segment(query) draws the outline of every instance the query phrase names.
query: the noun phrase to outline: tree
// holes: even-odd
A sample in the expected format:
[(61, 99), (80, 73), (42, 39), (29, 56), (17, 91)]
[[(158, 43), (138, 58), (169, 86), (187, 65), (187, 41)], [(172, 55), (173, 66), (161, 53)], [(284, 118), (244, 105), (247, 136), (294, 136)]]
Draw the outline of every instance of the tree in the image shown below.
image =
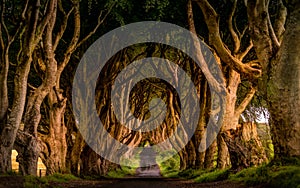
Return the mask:
[[(208, 1), (195, 1), (201, 10), (208, 30), (208, 43), (215, 52), (215, 54), (220, 61), (224, 75), (223, 79), (225, 80), (226, 102), (225, 114), (223, 118), (223, 122), (220, 135), (218, 137), (218, 168), (225, 168), (227, 163), (227, 151), (226, 144), (228, 147), (230, 156), (239, 155), (236, 157), (231, 159), (232, 168), (244, 168), (253, 165), (257, 165), (266, 160), (263, 150), (260, 144), (254, 146), (240, 144), (239, 146), (237, 141), (233, 147), (231, 143), (238, 139), (244, 140), (242, 137), (238, 138), (239, 126), (239, 122), (240, 116), (252, 99), (256, 91), (256, 79), (260, 76), (261, 71), (255, 59), (253, 60), (247, 57), (251, 51), (253, 45), (251, 40), (244, 40), (248, 38), (248, 25), (243, 23), (236, 26), (238, 24), (234, 18), (242, 15), (238, 15), (238, 8), (241, 4), (238, 5), (238, 1), (228, 2), (232, 7), (228, 13), (225, 11), (224, 16), (226, 18), (227, 27), (220, 27), (220, 16)], [(241, 76), (249, 80), (249, 87), (248, 92), (244, 97), (238, 105), (237, 103), (237, 94), (238, 88), (241, 82)], [(191, 31), (196, 34), (196, 29), (194, 25), (192, 6), (190, 0), (188, 3), (188, 13), (189, 27)], [(250, 149), (258, 158), (263, 158), (263, 160), (253, 161), (246, 159), (248, 157), (245, 153), (249, 153)], [(255, 152), (250, 148), (255, 147), (259, 148)], [(222, 41), (229, 36), (231, 40)], [(255, 142), (259, 142), (258, 137), (254, 138)], [(245, 163), (240, 163), (240, 161), (248, 161)], [(219, 3), (216, 8), (220, 8)], [(223, 33), (223, 37), (221, 37), (221, 32)], [(225, 140), (226, 146), (224, 143)]]
[[(80, 1), (72, 1), (71, 8), (66, 12), (62, 1), (58, 0), (48, 6), (54, 6), (53, 11), (49, 13), (51, 18), (44, 32), (44, 37), (40, 48), (40, 52), (36, 52), (35, 61), (38, 62), (39, 69), (43, 71), (41, 77), (43, 81), (41, 85), (33, 90), (28, 98), (24, 119), (24, 131), (19, 131), (18, 138), (16, 144), (18, 146), (20, 163), (21, 169), (23, 174), (31, 174), (35, 175), (37, 170), (37, 161), (41, 151), (42, 153), (41, 158), (47, 168), (47, 174), (66, 171), (66, 156), (67, 152), (66, 131), (67, 131), (64, 120), (64, 116), (67, 100), (63, 93), (60, 82), (61, 76), (73, 53), (86, 41), (93, 35), (109, 14), (113, 5), (110, 5), (107, 10), (102, 10), (98, 17), (97, 22), (92, 31), (80, 39), (81, 23)], [(38, 132), (38, 126), (40, 122), (41, 116), (40, 108), (47, 95), (47, 104), (49, 108), (47, 112), (49, 119), (49, 132), (39, 137)], [(66, 31), (69, 19), (71, 14), (73, 14), (73, 34), (68, 43), (65, 50), (60, 49), (60, 43)], [(55, 57), (55, 53), (59, 50), (62, 55), (59, 57)], [(57, 14), (62, 14), (62, 19), (58, 20)], [(56, 33), (54, 28), (58, 28)]]
[(299, 98), (300, 94), (300, 87), (299, 82), (300, 78), (299, 67), (300, 69), (299, 56), (299, 52), (300, 46), (298, 42), (300, 39), (299, 20), (300, 16), (299, 10), (300, 10), (299, 2), (293, 1), (288, 1), (287, 8), (288, 13), (286, 23), (286, 29), (283, 36), (279, 51), (274, 58), (275, 59), (268, 63), (271, 64), (271, 68), (267, 87), (268, 87), (267, 93), (268, 97), (269, 108), (271, 116), (272, 138), (274, 145), (275, 160), (277, 160), (294, 157), (300, 158), (300, 149), (299, 145), (300, 139), (300, 122), (298, 109), (300, 104)]
[[(16, 32), (20, 40), (20, 44), (18, 52), (17, 63), (14, 80), (14, 97), (12, 106), (6, 122), (1, 128), (0, 145), (0, 172), (4, 173), (11, 170), (11, 153), (22, 118), (26, 97), (28, 76), (32, 59), (33, 52), (38, 44), (45, 28), (49, 21), (54, 9), (53, 5), (55, 1), (49, 1), (49, 5), (46, 11), (48, 14), (41, 18), (41, 2), (38, 0), (30, 0), (26, 1), (18, 18), (17, 23), (20, 27), (21, 33)], [(5, 95), (6, 91), (7, 79), (3, 78), (2, 81), (4, 81), (3, 88), (1, 84), (1, 93), (4, 93), (3, 104), (4, 104), (2, 112), (7, 112), (6, 98)], [(2, 13), (1, 25), (5, 27), (4, 14), (6, 10), (5, 5), (6, 1), (1, 1)], [(2, 65), (4, 65), (2, 70), (6, 71), (8, 67), (9, 59), (7, 56)], [(6, 33), (8, 38), (7, 42), (10, 43), (12, 38), (10, 38), (9, 30), (6, 29)], [(6, 45), (5, 53), (8, 55), (9, 45)], [(15, 2), (20, 7), (21, 2)]]
[(299, 157), (299, 128), (299, 121), (297, 108), (299, 105), (299, 74), (298, 69), (299, 65), (298, 56), (299, 45), (295, 42), (299, 36), (299, 29), (297, 25), (299, 17), (299, 3), (295, 1), (286, 1), (286, 7), (282, 1), (277, 1), (278, 6), (276, 18), (271, 21), (269, 11), (269, 1), (261, 1), (258, 3), (249, 0), (247, 5), (248, 9), (248, 13), (251, 29), (251, 36), (253, 39), (255, 48), (259, 61), (262, 65), (264, 74), (262, 78), (260, 91), (267, 99), (268, 103), (268, 107), (271, 117), (271, 127), (272, 139), (274, 146), (275, 160), (281, 160), (285, 158)]

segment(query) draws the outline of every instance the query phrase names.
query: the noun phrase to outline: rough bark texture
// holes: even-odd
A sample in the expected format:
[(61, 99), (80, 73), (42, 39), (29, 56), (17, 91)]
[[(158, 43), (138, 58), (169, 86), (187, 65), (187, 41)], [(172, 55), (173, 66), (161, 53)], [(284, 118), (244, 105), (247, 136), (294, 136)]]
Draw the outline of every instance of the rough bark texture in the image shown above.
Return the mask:
[[(228, 139), (225, 139), (220, 136), (227, 133), (229, 129), (233, 131), (237, 129), (239, 119), (241, 114), (249, 103), (254, 95), (256, 89), (251, 86), (246, 96), (240, 104), (236, 104), (237, 98), (237, 92), (239, 85), (241, 82), (240, 75), (245, 75), (252, 81), (260, 75), (261, 71), (257, 65), (252, 61), (248, 63), (244, 63), (244, 57), (248, 54), (252, 47), (252, 42), (245, 48), (241, 48), (242, 43), (244, 36), (234, 25), (234, 17), (237, 7), (237, 1), (234, 1), (228, 20), (228, 27), (230, 35), (232, 39), (233, 49), (229, 50), (221, 37), (219, 25), (219, 16), (209, 2), (205, 0), (199, 1), (195, 1), (202, 11), (206, 25), (207, 25), (209, 34), (208, 37), (210, 46), (215, 50), (216, 56), (220, 58), (219, 63), (221, 66), (221, 61), (225, 63), (229, 66), (229, 69), (224, 68), (223, 72), (227, 72), (226, 77), (221, 79), (226, 79), (226, 102), (225, 113), (223, 119), (223, 124), (221, 128), (221, 133), (218, 137), (218, 168), (225, 168), (228, 163), (226, 159), (228, 159), (227, 146), (231, 144)], [(188, 5), (188, 15), (189, 27), (192, 32), (196, 33), (194, 24), (191, 3), (189, 0)], [(233, 153), (233, 155), (239, 155), (239, 153)], [(230, 152), (234, 152), (233, 150), (229, 150), (229, 154)], [(243, 150), (247, 150), (247, 148), (243, 148)], [(225, 146), (224, 140), (227, 144)]]
[(205, 155), (204, 168), (207, 169), (213, 169), (215, 167), (214, 163), (215, 159), (215, 155), (217, 151), (217, 141), (215, 140), (206, 151)]
[[(297, 42), (299, 39), (299, 2), (296, 0), (286, 1), (288, 15), (287, 17), (286, 30), (282, 39), (282, 35), (286, 19), (286, 11), (281, 0), (279, 2), (280, 8), (273, 27), (268, 22), (268, 8), (265, 1), (258, 1), (259, 3), (253, 0), (248, 0), (248, 16), (252, 38), (257, 55), (264, 69), (264, 75), (262, 79), (263, 85), (260, 89), (265, 97), (268, 99), (268, 106), (271, 116), (271, 126), (272, 140), (274, 145), (275, 159), (287, 158), (299, 155), (300, 150), (298, 142), (300, 137), (299, 128), (299, 49), (299, 45)], [(279, 52), (274, 35), (271, 34), (273, 29), (280, 45)]]
[(83, 150), (80, 157), (81, 158), (81, 162), (80, 175), (85, 176), (101, 176), (106, 175), (109, 170), (113, 170), (119, 167), (119, 165), (114, 164), (104, 159), (95, 152), (87, 145), (86, 145)]
[[(41, 118), (40, 109), (42, 103), (44, 99), (49, 92), (51, 88), (55, 85), (55, 75), (57, 67), (56, 62), (54, 56), (52, 45), (52, 33), (56, 17), (56, 7), (57, 1), (53, 0), (49, 2), (47, 11), (46, 16), (50, 18), (45, 29), (45, 36), (43, 42), (45, 49), (45, 60), (46, 70), (45, 77), (42, 84), (38, 88), (34, 90), (28, 98), (24, 118), (24, 132), (20, 132), (17, 136), (16, 144), (18, 147), (23, 146), (23, 148), (18, 151), (19, 164), (22, 174), (25, 175), (29, 174), (32, 175), (37, 175), (37, 163), (40, 151), (40, 142), (38, 141), (37, 128), (39, 124)], [(27, 144), (23, 144), (27, 142)]]
[(17, 138), (16, 139), (14, 147), (17, 150), (18, 154), (17, 158), (17, 162), (19, 162), (19, 172), (20, 172), (24, 175), (29, 175), (27, 174), (33, 175), (37, 175), (37, 163), (40, 151), (41, 151), (41, 143), (36, 136), (33, 135), (20, 130), (19, 129)]
[(51, 90), (48, 96), (48, 101), (50, 106), (49, 113), (49, 118), (50, 122), (49, 127), (49, 134), (45, 136), (43, 140), (46, 144), (47, 148), (45, 148), (44, 152), (44, 156), (42, 159), (47, 168), (46, 174), (51, 174), (59, 172), (66, 172), (66, 155), (67, 151), (66, 134), (66, 129), (64, 121), (64, 113), (66, 106), (66, 99), (62, 97), (61, 91)]
[(76, 133), (75, 137), (75, 141), (72, 147), (69, 151), (70, 152), (69, 157), (66, 162), (67, 162), (66, 165), (67, 169), (70, 169), (70, 172), (75, 175), (79, 175), (79, 170), (80, 158), (81, 150), (82, 152), (84, 142), (82, 137), (80, 133)]
[(232, 130), (225, 132), (223, 132), (222, 135), (228, 147), (232, 168), (232, 170), (239, 171), (244, 168), (252, 166), (257, 166), (262, 164), (267, 161), (264, 149), (257, 134), (256, 125), (253, 123), (245, 123), (240, 126), (236, 130)]
[(17, 69), (16, 74), (14, 81), (15, 85), (14, 88), (14, 100), (10, 114), (7, 122), (4, 126), (1, 133), (0, 140), (1, 141), (0, 146), (0, 172), (4, 173), (11, 170), (11, 153), (18, 129), (21, 122), (24, 107), (27, 88), (27, 79), (30, 68), (31, 58), (31, 54), (25, 54), (24, 60), (21, 65), (19, 65)]
[(260, 61), (264, 75), (267, 74), (269, 60), (274, 54), (273, 44), (270, 35), (269, 27), (268, 22), (269, 13), (268, 10), (268, 6), (265, 0), (255, 1), (257, 0), (248, 0), (247, 3), (248, 19), (249, 23), (249, 27), (251, 38), (253, 41), (254, 47), (257, 55)]
[[(1, 54), (0, 65), (0, 133), (2, 129), (5, 123), (6, 123), (8, 106), (9, 105), (8, 98), (7, 78), (8, 74), (9, 67), (9, 63), (8, 54), (3, 52), (3, 54)], [(6, 50), (4, 49), (0, 49), (4, 51)], [(1, 30), (1, 26), (0, 28)]]
[(230, 166), (230, 161), (228, 149), (226, 144), (221, 134), (219, 132), (217, 139), (218, 156), (217, 159), (217, 168), (220, 169), (224, 169)]
[(300, 6), (298, 1), (289, 1), (288, 10), (288, 15), (286, 29), (281, 47), (277, 58), (272, 65), (272, 74), (268, 86), (268, 95), (271, 118), (271, 128), (273, 144), (274, 144), (275, 159), (280, 159), (286, 157), (300, 157), (300, 115), (299, 111), (300, 101), (300, 60), (299, 56), (300, 44), (299, 45), (300, 37)]

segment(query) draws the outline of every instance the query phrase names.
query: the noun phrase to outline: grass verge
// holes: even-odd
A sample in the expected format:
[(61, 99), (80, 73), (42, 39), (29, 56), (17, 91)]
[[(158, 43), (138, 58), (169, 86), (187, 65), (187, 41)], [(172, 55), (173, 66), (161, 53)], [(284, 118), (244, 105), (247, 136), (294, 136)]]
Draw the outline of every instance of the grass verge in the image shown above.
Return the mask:
[(250, 186), (260, 185), (263, 184), (267, 187), (282, 188), (300, 188), (300, 166), (291, 165), (285, 166), (271, 166), (265, 165), (260, 167), (254, 168), (248, 168), (243, 170), (236, 174), (231, 175), (229, 179), (233, 181), (237, 181), (242, 182), (247, 185)]
[(53, 174), (53, 175), (41, 177), (41, 178), (34, 176), (24, 176), (24, 187), (27, 188), (37, 188), (44, 187), (48, 186), (51, 182), (63, 183), (74, 180), (79, 180), (79, 178), (73, 175), (69, 174)]
[(135, 175), (136, 168), (126, 167), (128, 166), (122, 166), (122, 167), (115, 170), (109, 171), (107, 175), (106, 176), (106, 177), (111, 178), (122, 178), (128, 176)]

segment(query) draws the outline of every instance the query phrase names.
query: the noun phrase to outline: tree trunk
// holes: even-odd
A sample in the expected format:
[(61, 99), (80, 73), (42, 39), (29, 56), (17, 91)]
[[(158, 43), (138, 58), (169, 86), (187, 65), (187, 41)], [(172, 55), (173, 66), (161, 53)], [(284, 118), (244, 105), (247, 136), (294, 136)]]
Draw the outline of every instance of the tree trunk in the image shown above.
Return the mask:
[(217, 146), (217, 141), (215, 140), (206, 151), (205, 155), (204, 168), (207, 169), (213, 169), (214, 167), (214, 163)]
[(195, 168), (196, 154), (196, 149), (192, 141), (189, 141), (186, 147), (187, 151), (187, 168)]
[[(36, 175), (37, 169), (37, 165), (39, 154), (41, 150), (39, 144), (37, 130), (41, 117), (40, 108), (42, 103), (44, 99), (48, 94), (50, 90), (55, 84), (57, 66), (56, 62), (54, 58), (54, 54), (52, 44), (52, 33), (56, 17), (56, 0), (52, 0), (49, 5), (48, 10), (50, 10), (48, 17), (51, 16), (51, 18), (47, 24), (45, 31), (45, 36), (43, 42), (45, 58), (45, 62), (46, 68), (45, 77), (41, 85), (36, 89), (32, 92), (28, 98), (24, 120), (24, 132), (19, 132), (17, 142), (19, 141), (22, 143), (16, 143), (19, 148), (24, 142), (28, 144), (24, 144), (22, 149), (18, 152), (19, 156), (19, 164), (21, 168), (23, 175)], [(25, 137), (29, 137), (27, 138), (24, 140)], [(38, 59), (42, 61), (44, 60)], [(23, 158), (21, 161), (21, 157)]]
[(86, 145), (83, 150), (80, 157), (82, 162), (82, 164), (80, 170), (80, 175), (87, 176), (102, 176), (107, 174), (109, 170), (113, 170), (119, 167), (119, 165), (111, 163), (111, 162), (103, 158), (94, 151), (87, 145)]
[(24, 175), (29, 175), (27, 174), (33, 175), (37, 175), (37, 163), (40, 151), (41, 151), (41, 143), (38, 139), (38, 138), (34, 136), (23, 131), (19, 130), (18, 135), (15, 142), (14, 148), (17, 150), (18, 154), (17, 158), (17, 162), (19, 162), (19, 172)]
[(15, 83), (14, 88), (14, 99), (12, 107), (11, 112), (7, 121), (2, 130), (0, 137), (0, 173), (4, 173), (10, 171), (11, 171), (11, 154), (18, 129), (20, 125), (24, 109), (27, 87), (27, 80), (30, 68), (31, 59), (31, 55), (25, 58), (22, 64), (18, 66), (16, 72), (14, 82)]
[(80, 175), (87, 176), (99, 175), (100, 173), (100, 156), (95, 152), (87, 145), (86, 145), (83, 150), (80, 157), (82, 162), (80, 170)]
[(255, 166), (267, 161), (267, 159), (261, 143), (258, 137), (256, 129), (256, 125), (252, 123), (244, 123), (240, 128), (238, 123), (240, 115), (245, 109), (253, 97), (256, 90), (252, 87), (240, 104), (236, 107), (237, 94), (237, 90), (240, 83), (240, 76), (236, 71), (231, 70), (230, 72), (229, 81), (227, 89), (226, 102), (226, 110), (223, 125), (220, 133), (224, 140), (228, 148), (231, 164), (233, 170), (240, 170), (254, 165)]
[(48, 96), (48, 101), (50, 106), (49, 113), (49, 118), (50, 122), (49, 127), (49, 134), (45, 137), (44, 141), (47, 146), (47, 151), (44, 157), (43, 161), (47, 169), (46, 174), (51, 174), (59, 172), (65, 172), (66, 168), (66, 156), (67, 152), (66, 133), (66, 129), (64, 121), (64, 115), (66, 104), (67, 99), (62, 96), (62, 91), (56, 91), (56, 89), (52, 89)]
[(219, 133), (217, 137), (217, 145), (218, 151), (217, 164), (217, 168), (220, 169), (224, 169), (230, 166), (230, 162), (228, 149), (226, 144), (223, 138), (220, 133)]
[(236, 171), (240, 171), (241, 169), (246, 168), (252, 166), (257, 166), (262, 164), (267, 161), (264, 149), (257, 134), (256, 125), (253, 123), (245, 123), (240, 126), (235, 130), (230, 130), (221, 134), (227, 144), (230, 155), (231, 164), (232, 166), (232, 170)]
[(180, 160), (180, 170), (184, 170), (187, 169), (188, 163), (188, 153), (186, 152), (186, 148), (184, 148), (177, 154), (179, 154)]
[(279, 51), (278, 58), (272, 66), (270, 80), (268, 84), (268, 89), (269, 109), (271, 116), (271, 127), (272, 139), (274, 146), (275, 160), (278, 159), (294, 157), (300, 157), (300, 116), (299, 112), (300, 102), (300, 58), (299, 54), (300, 46), (299, 42), (300, 38), (300, 6), (298, 1), (289, 1), (288, 8), (288, 15), (286, 29), (281, 47)]
[(7, 112), (9, 103), (8, 100), (8, 95), (7, 80), (9, 67), (9, 63), (8, 54), (6, 53), (1, 56), (0, 69), (0, 134), (2, 130), (4, 125), (5, 125), (7, 118)]
[(78, 168), (80, 161), (80, 156), (83, 146), (84, 142), (82, 137), (80, 133), (78, 133), (80, 132), (76, 133), (76, 136), (74, 144), (70, 153), (70, 159), (68, 163), (69, 163), (71, 173), (75, 175), (79, 175), (79, 168)]

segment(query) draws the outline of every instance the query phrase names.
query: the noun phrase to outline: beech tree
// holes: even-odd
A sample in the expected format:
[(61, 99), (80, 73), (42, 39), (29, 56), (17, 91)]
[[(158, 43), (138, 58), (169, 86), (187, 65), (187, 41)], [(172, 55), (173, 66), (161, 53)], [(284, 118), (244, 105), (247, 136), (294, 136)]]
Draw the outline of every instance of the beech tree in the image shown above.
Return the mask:
[[(49, 6), (44, 11), (47, 13), (43, 17), (41, 13), (42, 9), (40, 0), (30, 0), (23, 2), (16, 2), (15, 7), (10, 7), (12, 12), (11, 13), (16, 15), (17, 19), (11, 21), (16, 21), (15, 25), (21, 29), (11, 29), (6, 26), (7, 18), (13, 18), (4, 16), (9, 10), (6, 6), (9, 1), (1, 1), (1, 34), (5, 31), (5, 35), (1, 35), (2, 50), (1, 72), (3, 71), (3, 76), (1, 86), (2, 97), (1, 101), (2, 123), (0, 141), (1, 141), (0, 148), (0, 170), (2, 174), (11, 170), (11, 154), (19, 127), (22, 119), (26, 99), (27, 85), (27, 81), (32, 61), (32, 56), (35, 49), (38, 44), (54, 10), (54, 1), (49, 1)], [(9, 57), (10, 44), (18, 37), (19, 41), (20, 41), (18, 50), (16, 50), (18, 55), (14, 60), (17, 66), (15, 72), (14, 81), (13, 102), (9, 113), (8, 109), (8, 99), (5, 95), (7, 94), (7, 72), (10, 61), (12, 61)], [(3, 38), (6, 34), (7, 40)], [(21, 11), (19, 12), (13, 12), (15, 11)]]
[(274, 146), (275, 160), (281, 160), (287, 158), (296, 157), (300, 157), (299, 140), (299, 113), (298, 109), (299, 105), (299, 44), (296, 42), (299, 37), (299, 13), (300, 7), (298, 1), (277, 1), (278, 13), (275, 20), (271, 20), (269, 12), (270, 1), (260, 1), (258, 2), (249, 0), (247, 7), (249, 20), (251, 31), (251, 35), (258, 58), (263, 68), (262, 86), (260, 89), (265, 97), (266, 96), (271, 117), (271, 127), (272, 139)]
[[(54, 5), (54, 10), (51, 16), (51, 18), (45, 30), (43, 40), (40, 46), (42, 55), (37, 55), (35, 59), (38, 63), (39, 68), (45, 73), (42, 76), (43, 83), (37, 88), (33, 88), (29, 97), (28, 98), (24, 119), (24, 131), (19, 131), (19, 138), (16, 143), (17, 147), (19, 145), (24, 146), (19, 151), (19, 157), (23, 161), (19, 161), (21, 168), (26, 170), (22, 174), (36, 174), (37, 159), (40, 156), (47, 169), (47, 174), (52, 174), (58, 172), (62, 172), (66, 171), (66, 158), (67, 150), (66, 133), (67, 129), (65, 125), (64, 116), (67, 100), (66, 96), (63, 95), (63, 90), (60, 83), (61, 75), (66, 66), (70, 61), (72, 54), (86, 41), (93, 35), (104, 21), (110, 12), (112, 7), (112, 4), (105, 10), (101, 10), (96, 23), (92, 31), (91, 31), (82, 38), (80, 34), (81, 28), (81, 22), (80, 1), (71, 1), (71, 6), (67, 12), (64, 7), (65, 5), (61, 0), (57, 0)], [(37, 129), (40, 122), (41, 115), (40, 111), (41, 105), (47, 95), (47, 104), (49, 108), (47, 112), (49, 119), (49, 133), (40, 135), (41, 142), (33, 144), (31, 139), (23, 139), (28, 135), (38, 140), (39, 138)], [(60, 43), (68, 25), (69, 17), (73, 14), (73, 34), (67, 46), (66, 50), (61, 49)], [(58, 22), (57, 13), (63, 14), (61, 22)], [(55, 56), (56, 50), (63, 54), (61, 58)], [(54, 27), (58, 27), (58, 32), (54, 32)], [(32, 148), (27, 146), (33, 146)]]
[[(143, 20), (163, 20), (187, 27), (192, 33), (199, 36), (209, 46), (224, 76), (217, 80), (204, 62), (202, 71), (193, 61), (181, 52), (165, 45), (149, 44), (141, 44), (123, 49), (111, 58), (100, 74), (96, 91), (96, 103), (99, 116), (109, 134), (125, 145), (140, 146), (147, 141), (156, 144), (165, 140), (173, 134), (179, 118), (181, 107), (188, 104), (179, 104), (177, 95), (167, 84), (155, 79), (144, 80), (129, 91), (128, 88), (117, 93), (118, 97), (130, 93), (131, 97), (131, 112), (138, 118), (146, 120), (149, 116), (149, 103), (152, 98), (158, 97), (164, 101), (168, 109), (165, 121), (155, 130), (145, 133), (128, 129), (118, 121), (110, 105), (110, 87), (120, 71), (134, 61), (148, 57), (157, 57), (172, 60), (190, 74), (200, 97), (200, 118), (194, 135), (184, 148), (179, 153), (181, 169), (194, 168), (214, 168), (214, 156), (218, 152), (217, 168), (225, 168), (231, 165), (234, 170), (261, 164), (268, 160), (258, 136), (255, 123), (241, 121), (241, 115), (256, 94), (265, 97), (271, 117), (271, 128), (276, 160), (300, 156), (299, 93), (300, 88), (299, 79), (299, 34), (300, 6), (297, 0), (248, 0), (242, 1), (234, 0), (226, 1), (190, 0), (185, 2), (161, 1), (146, 1), (139, 5), (132, 1), (86, 1), (40, 0), (12, 1), (2, 0), (0, 6), (0, 47), (1, 51), (0, 68), (0, 173), (11, 171), (11, 151), (16, 148), (21, 173), (36, 175), (38, 156), (47, 167), (47, 175), (59, 172), (71, 172), (77, 175), (79, 163), (81, 175), (104, 175), (111, 169), (120, 167), (100, 156), (85, 143), (76, 125), (76, 121), (72, 114), (90, 110), (85, 101), (75, 101), (83, 107), (77, 112), (73, 112), (71, 102), (72, 78), (79, 60), (91, 43), (96, 39), (92, 36), (99, 36), (105, 32), (122, 24)], [(214, 108), (211, 103), (213, 97), (209, 89), (226, 93), (226, 106), (221, 130), (214, 142), (207, 142), (208, 149), (203, 152), (197, 151), (204, 134), (210, 116), (216, 116), (222, 108)], [(104, 147), (111, 151), (115, 148), (106, 140), (102, 140)], [(179, 83), (181, 81), (175, 70), (168, 70)], [(120, 108), (126, 106), (123, 101), (118, 101)], [(239, 88), (243, 85), (245, 93), (239, 93)], [(127, 156), (132, 151), (121, 151)], [(196, 50), (201, 46), (195, 41)], [(104, 26), (100, 28), (106, 20), (110, 22)], [(172, 143), (174, 148), (181, 143)]]
[[(188, 21), (191, 32), (197, 34), (197, 29), (194, 24), (193, 12), (192, 7), (192, 2), (195, 2), (201, 10), (208, 30), (208, 35), (207, 42), (214, 52), (217, 60), (222, 68), (226, 85), (226, 103), (225, 114), (223, 118), (223, 123), (218, 138), (218, 167), (221, 168), (228, 166), (228, 155), (227, 150), (229, 150), (229, 155), (231, 157), (231, 164), (233, 169), (244, 168), (250, 166), (250, 164), (255, 165), (262, 164), (266, 159), (264, 152), (257, 135), (251, 139), (258, 143), (252, 146), (243, 144), (245, 142), (250, 143), (249, 138), (247, 141), (240, 137), (238, 133), (244, 129), (251, 132), (252, 131), (256, 132), (256, 128), (252, 126), (253, 130), (245, 124), (239, 125), (240, 117), (253, 97), (257, 89), (256, 85), (257, 79), (261, 74), (261, 71), (256, 59), (249, 59), (249, 55), (253, 46), (252, 39), (249, 40), (249, 31), (247, 23), (245, 24), (236, 24), (236, 19), (243, 16), (238, 10), (239, 6), (242, 6), (242, 2), (235, 1), (231, 2), (227, 2), (229, 9), (221, 13), (225, 19), (227, 27), (220, 27), (220, 20), (224, 21), (216, 11), (216, 9), (207, 1), (188, 1)], [(241, 76), (249, 81), (249, 85), (248, 92), (238, 105), (237, 103), (237, 94), (238, 88), (241, 82)], [(252, 153), (252, 159), (248, 158), (250, 157), (249, 153)], [(251, 148), (256, 148), (256, 151), (255, 151)], [(221, 38), (221, 31), (223, 35)], [(255, 155), (258, 157), (253, 157)]]

